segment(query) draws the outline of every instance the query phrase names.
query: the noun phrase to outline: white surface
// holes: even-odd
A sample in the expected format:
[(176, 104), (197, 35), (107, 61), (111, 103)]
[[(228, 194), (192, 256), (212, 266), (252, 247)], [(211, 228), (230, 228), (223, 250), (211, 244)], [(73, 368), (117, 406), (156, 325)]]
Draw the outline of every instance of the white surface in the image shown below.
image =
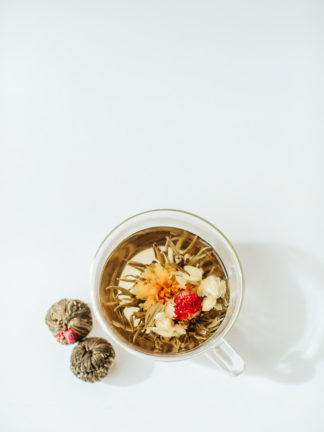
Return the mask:
[[(287, 430), (316, 432), (324, 429), (323, 301), (324, 297), (323, 252), (324, 235), (323, 168), (323, 27), (324, 2), (319, 1), (135, 1), (4, 1), (0, 2), (1, 172), (1, 405), (0, 431), (132, 430), (137, 431), (194, 430), (259, 431)], [(214, 370), (205, 358), (174, 364), (152, 364), (132, 357), (118, 349), (116, 367), (103, 383), (91, 385), (77, 380), (68, 369), (71, 347), (59, 346), (44, 325), (44, 316), (51, 303), (65, 296), (89, 300), (88, 271), (93, 254), (105, 234), (122, 219), (144, 209), (172, 207), (193, 211), (216, 223), (236, 245), (246, 273), (246, 300), (239, 320), (228, 339), (247, 361), (246, 374), (234, 379)], [(92, 335), (103, 334), (95, 325)]]

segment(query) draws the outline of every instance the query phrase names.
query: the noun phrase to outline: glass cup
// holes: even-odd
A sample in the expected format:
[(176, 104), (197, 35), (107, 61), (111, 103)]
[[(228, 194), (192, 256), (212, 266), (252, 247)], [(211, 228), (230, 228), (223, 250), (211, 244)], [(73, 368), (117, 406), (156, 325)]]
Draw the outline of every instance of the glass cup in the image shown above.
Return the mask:
[[(244, 292), (244, 281), (242, 269), (238, 256), (233, 246), (221, 231), (208, 221), (196, 215), (185, 211), (169, 209), (159, 209), (139, 213), (123, 221), (110, 232), (101, 243), (95, 255), (90, 272), (91, 298), (94, 311), (97, 319), (110, 338), (130, 352), (140, 357), (163, 361), (175, 361), (188, 359), (200, 354), (204, 353), (215, 363), (231, 375), (239, 375), (244, 369), (244, 361), (225, 340), (226, 335), (234, 324), (240, 311)], [(230, 299), (228, 309), (224, 319), (215, 333), (203, 343), (195, 348), (185, 352), (162, 354), (143, 352), (141, 348), (124, 341), (106, 319), (100, 301), (100, 284), (102, 273), (108, 258), (112, 252), (124, 239), (141, 230), (161, 226), (169, 226), (186, 230), (200, 237), (212, 246), (222, 261), (227, 273), (230, 291)]]

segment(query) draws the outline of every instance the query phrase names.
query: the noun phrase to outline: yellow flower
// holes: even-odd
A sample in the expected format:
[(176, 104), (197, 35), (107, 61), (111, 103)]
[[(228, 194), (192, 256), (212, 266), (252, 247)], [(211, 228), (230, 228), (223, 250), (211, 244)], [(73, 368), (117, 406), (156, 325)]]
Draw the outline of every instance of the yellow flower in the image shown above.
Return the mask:
[(144, 309), (146, 310), (153, 304), (157, 302), (165, 303), (182, 290), (177, 280), (174, 271), (165, 267), (158, 263), (153, 263), (146, 267), (146, 268), (141, 275), (141, 277), (132, 288), (132, 292), (140, 299), (145, 300)]

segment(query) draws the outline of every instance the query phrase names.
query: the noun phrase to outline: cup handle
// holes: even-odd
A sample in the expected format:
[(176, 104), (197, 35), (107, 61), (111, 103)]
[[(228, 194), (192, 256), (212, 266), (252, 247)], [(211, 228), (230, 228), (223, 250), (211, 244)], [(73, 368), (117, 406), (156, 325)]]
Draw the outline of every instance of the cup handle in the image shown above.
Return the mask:
[(219, 366), (224, 370), (231, 375), (236, 376), (243, 372), (245, 365), (244, 361), (226, 341), (223, 338), (220, 343), (212, 348), (206, 353), (207, 357)]

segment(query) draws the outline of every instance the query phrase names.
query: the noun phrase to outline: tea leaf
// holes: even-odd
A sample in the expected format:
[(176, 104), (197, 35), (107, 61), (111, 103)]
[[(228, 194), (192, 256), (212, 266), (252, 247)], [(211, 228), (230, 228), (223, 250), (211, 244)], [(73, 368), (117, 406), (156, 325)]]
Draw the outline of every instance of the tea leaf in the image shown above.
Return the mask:
[[(186, 238), (186, 234), (181, 235), (177, 240), (176, 247), (179, 251), (180, 250)], [(174, 238), (173, 238), (174, 240), (176, 239)]]
[(119, 304), (118, 306), (114, 308), (114, 311), (116, 311), (121, 308), (131, 307), (133, 306), (137, 306), (139, 302), (139, 300), (137, 299), (135, 300), (130, 302), (124, 303)]
[(137, 282), (138, 278), (137, 276), (131, 275), (126, 275), (125, 277), (117, 279), (120, 280), (118, 281), (133, 283)]
[(134, 344), (136, 340), (138, 335), (139, 335), (139, 334), (141, 330), (141, 328), (138, 328), (134, 334), (133, 336), (133, 340), (132, 340)]
[(225, 316), (219, 317), (219, 316), (217, 317), (207, 326), (210, 330), (214, 332), (220, 325), (224, 319)]
[(156, 258), (159, 262), (161, 265), (165, 264), (165, 259), (159, 248), (155, 242), (153, 245), (154, 254)]
[(193, 337), (199, 340), (206, 340), (206, 337), (200, 336), (196, 334), (193, 334)]
[(180, 254), (180, 251), (175, 245), (172, 241), (170, 237), (167, 237), (166, 248), (167, 251), (167, 247), (171, 247), (171, 248), (173, 252), (175, 256), (176, 255)]
[(106, 306), (112, 306), (119, 303), (118, 301), (109, 301), (107, 302), (103, 302), (103, 305)]
[[(208, 271), (207, 276), (208, 276), (212, 275), (215, 269), (215, 266), (212, 266)], [(206, 269), (205, 271), (207, 271)]]
[(113, 320), (112, 321), (113, 325), (124, 330), (131, 332), (133, 331), (132, 328), (125, 325), (117, 321)]
[(136, 311), (138, 312), (134, 312), (133, 315), (138, 318), (145, 318), (146, 312), (142, 311)]
[(129, 261), (127, 264), (132, 267), (140, 271), (143, 271), (147, 266), (147, 264), (144, 264), (140, 262), (134, 261)]
[(163, 307), (164, 306), (160, 303), (158, 302), (154, 304), (147, 310), (145, 317), (145, 328), (151, 327), (153, 325), (155, 316), (158, 313), (162, 311)]
[(119, 286), (111, 285), (106, 287), (105, 286), (105, 290), (108, 290), (113, 289), (111, 290), (115, 289), (119, 289), (120, 287)]
[(135, 298), (136, 296), (129, 290), (131, 289), (120, 287), (119, 286), (119, 291), (121, 291), (117, 294), (122, 294), (133, 298), (133, 297)]
[(188, 246), (183, 252), (182, 250), (182, 254), (184, 255), (190, 251), (190, 250), (195, 244), (198, 238), (198, 236), (195, 236), (194, 238)]
[(213, 320), (213, 321), (206, 326), (209, 329), (211, 329), (218, 326), (219, 325), (221, 321), (218, 316)]
[(205, 254), (203, 255), (199, 257), (200, 256), (195, 256), (190, 259), (188, 263), (188, 265), (195, 266), (205, 259), (208, 255), (209, 254)]

